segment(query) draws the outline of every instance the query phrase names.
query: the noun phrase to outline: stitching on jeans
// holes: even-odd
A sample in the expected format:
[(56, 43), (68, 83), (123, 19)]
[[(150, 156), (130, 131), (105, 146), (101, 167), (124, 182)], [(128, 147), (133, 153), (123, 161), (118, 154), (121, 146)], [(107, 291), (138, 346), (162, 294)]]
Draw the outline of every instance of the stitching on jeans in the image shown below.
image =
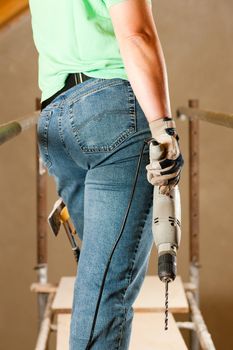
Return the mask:
[(143, 224), (144, 225), (140, 225), (140, 230), (137, 244), (134, 252), (134, 256), (131, 262), (131, 266), (129, 270), (128, 277), (128, 284), (124, 290), (123, 294), (122, 295), (122, 303), (125, 311), (124, 314), (124, 318), (119, 329), (118, 338), (119, 336), (118, 343), (118, 344), (115, 350), (119, 350), (120, 348), (120, 344), (122, 339), (123, 331), (126, 319), (127, 310), (125, 306), (125, 295), (127, 290), (130, 285), (132, 279), (132, 275), (134, 266), (136, 259), (136, 257), (140, 243), (141, 242), (143, 229), (145, 225), (146, 219), (150, 211), (151, 206), (153, 198), (153, 191), (150, 199), (149, 204), (149, 205), (144, 215)]
[[(72, 104), (77, 102), (78, 101), (82, 98), (92, 94), (93, 93), (100, 91), (111, 86), (121, 85), (124, 82), (120, 81), (114, 81), (113, 83), (109, 83), (109, 82), (105, 85), (106, 84), (100, 85), (100, 86), (95, 89), (91, 90), (88, 90), (85, 94), (85, 91), (82, 95), (81, 93), (86, 87), (86, 86), (81, 89), (79, 89), (78, 94), (77, 93), (77, 91), (71, 94), (71, 96), (68, 96), (66, 99), (67, 103), (70, 103), (72, 106)], [(93, 85), (96, 84), (97, 84), (98, 87), (99, 82), (93, 82), (93, 84), (88, 85), (88, 88)], [(105, 79), (108, 80), (110, 79)], [(77, 94), (77, 96), (75, 95)]]
[(62, 115), (64, 107), (64, 104), (62, 104), (59, 109), (60, 109), (59, 114), (57, 119), (58, 127), (58, 132), (60, 141), (63, 147), (63, 149), (67, 156), (73, 161), (73, 159), (66, 146), (63, 135), (62, 130), (62, 122), (63, 118)]
[[(118, 337), (118, 344), (115, 350), (119, 350), (120, 348), (121, 343), (123, 334), (124, 326), (125, 326), (127, 310), (125, 306), (125, 295), (128, 288), (130, 284), (132, 276), (132, 273), (134, 265), (136, 258), (136, 253), (137, 255), (139, 245), (141, 241), (142, 236), (142, 232), (146, 221), (145, 219), (144, 222), (143, 226), (139, 226), (141, 227), (140, 234), (134, 253), (134, 258), (132, 261), (133, 263), (131, 267), (131, 271), (130, 273), (131, 277), (129, 281), (130, 281), (125, 289), (123, 294), (122, 297), (122, 302), (124, 309), (124, 317), (122, 321), (121, 325), (119, 329)], [(149, 211), (147, 211), (146, 213), (146, 217), (148, 215)]]
[(44, 112), (45, 111), (41, 112), (37, 127), (37, 132), (39, 137), (40, 135), (40, 141), (39, 145), (41, 148), (41, 156), (43, 155), (45, 159), (44, 162), (44, 164), (47, 168), (48, 169), (52, 166), (52, 162), (49, 155), (48, 146), (48, 129), (51, 121), (52, 111), (46, 111), (45, 115)]
[(129, 81), (127, 81), (128, 94), (129, 98), (128, 99), (129, 107), (129, 111), (133, 125), (134, 125), (134, 131), (137, 131), (137, 127), (136, 112), (136, 97)]
[[(131, 87), (127, 80), (128, 98), (128, 105), (127, 109), (131, 120), (131, 126), (127, 130), (123, 131), (113, 143), (100, 146), (90, 146), (82, 145), (82, 141), (79, 135), (79, 129), (75, 126), (74, 119), (73, 111), (72, 107), (75, 102), (69, 103), (69, 118), (73, 133), (74, 136), (77, 141), (78, 142), (83, 153), (91, 153), (111, 152), (115, 150), (117, 146), (121, 144), (125, 140), (132, 134), (136, 133), (136, 115), (135, 108), (136, 110), (135, 101), (135, 96)], [(110, 86), (114, 86), (121, 85), (123, 81), (107, 85), (103, 87), (106, 88)], [(95, 91), (99, 91), (103, 89), (98, 89)], [(94, 118), (98, 118), (97, 114)], [(92, 94), (93, 90), (91, 93)]]

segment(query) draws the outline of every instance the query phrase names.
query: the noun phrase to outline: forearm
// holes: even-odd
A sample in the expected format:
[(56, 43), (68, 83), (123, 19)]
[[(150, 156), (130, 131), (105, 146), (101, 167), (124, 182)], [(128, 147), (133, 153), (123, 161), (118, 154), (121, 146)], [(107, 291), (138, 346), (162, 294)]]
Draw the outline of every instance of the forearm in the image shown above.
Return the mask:
[(119, 44), (122, 57), (128, 77), (138, 101), (149, 123), (164, 116), (171, 116), (171, 112), (169, 94), (166, 66), (162, 49), (157, 33), (156, 32), (153, 36), (137, 35), (122, 39)]

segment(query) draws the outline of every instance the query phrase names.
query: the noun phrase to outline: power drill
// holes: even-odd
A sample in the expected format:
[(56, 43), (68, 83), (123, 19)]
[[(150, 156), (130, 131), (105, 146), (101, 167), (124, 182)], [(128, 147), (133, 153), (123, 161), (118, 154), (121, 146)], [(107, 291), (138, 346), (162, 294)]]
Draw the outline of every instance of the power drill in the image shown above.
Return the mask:
[[(161, 281), (165, 283), (165, 330), (168, 330), (168, 283), (175, 280), (177, 271), (176, 264), (176, 257), (181, 238), (181, 208), (179, 188), (177, 184), (170, 192), (168, 195), (160, 193), (159, 186), (154, 186), (153, 199), (153, 214), (152, 229), (154, 240), (158, 253), (158, 275)], [(163, 145), (154, 140), (152, 140), (150, 145), (151, 149), (150, 151), (151, 161), (155, 160), (157, 161), (162, 159), (164, 155), (164, 149)]]

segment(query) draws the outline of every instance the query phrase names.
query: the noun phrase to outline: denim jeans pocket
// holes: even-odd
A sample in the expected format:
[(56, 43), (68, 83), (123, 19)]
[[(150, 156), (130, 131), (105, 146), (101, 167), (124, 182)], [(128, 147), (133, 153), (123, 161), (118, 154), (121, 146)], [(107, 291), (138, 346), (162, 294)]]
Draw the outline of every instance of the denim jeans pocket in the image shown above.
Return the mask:
[(37, 133), (39, 152), (44, 165), (48, 169), (50, 168), (52, 164), (51, 160), (49, 156), (48, 147), (48, 130), (52, 114), (52, 110), (50, 109), (51, 110), (44, 109), (46, 110), (42, 110), (39, 116), (39, 117), (37, 125)]
[(69, 103), (69, 113), (68, 117), (73, 135), (84, 153), (95, 152), (110, 152), (114, 150), (124, 141), (136, 132), (135, 95), (128, 80), (115, 78), (117, 79), (110, 79), (104, 83), (101, 80), (99, 87), (95, 86), (95, 91), (87, 91), (83, 94)]

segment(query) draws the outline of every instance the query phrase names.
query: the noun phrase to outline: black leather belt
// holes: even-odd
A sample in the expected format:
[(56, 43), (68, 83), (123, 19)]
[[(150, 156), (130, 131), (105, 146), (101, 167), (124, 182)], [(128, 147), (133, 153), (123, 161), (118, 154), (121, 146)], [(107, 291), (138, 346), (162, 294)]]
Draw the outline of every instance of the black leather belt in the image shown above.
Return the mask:
[(64, 87), (57, 92), (53, 95), (41, 103), (41, 111), (54, 100), (55, 96), (56, 97), (63, 92), (76, 85), (82, 82), (91, 78), (93, 77), (88, 76), (83, 73), (70, 73), (66, 79)]

